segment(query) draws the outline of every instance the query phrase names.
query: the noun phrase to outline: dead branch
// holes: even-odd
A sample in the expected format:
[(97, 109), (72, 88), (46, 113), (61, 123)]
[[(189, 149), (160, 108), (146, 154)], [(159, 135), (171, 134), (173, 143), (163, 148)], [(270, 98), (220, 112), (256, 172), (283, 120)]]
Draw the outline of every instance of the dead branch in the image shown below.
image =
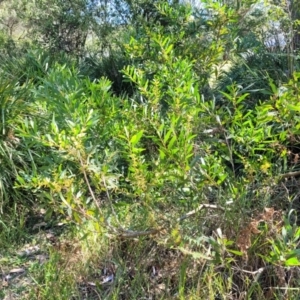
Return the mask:
[(123, 229), (119, 231), (118, 236), (124, 238), (134, 238), (142, 236), (153, 235), (154, 235), (160, 232), (162, 230), (160, 229), (152, 229), (144, 231), (137, 231), (125, 230)]

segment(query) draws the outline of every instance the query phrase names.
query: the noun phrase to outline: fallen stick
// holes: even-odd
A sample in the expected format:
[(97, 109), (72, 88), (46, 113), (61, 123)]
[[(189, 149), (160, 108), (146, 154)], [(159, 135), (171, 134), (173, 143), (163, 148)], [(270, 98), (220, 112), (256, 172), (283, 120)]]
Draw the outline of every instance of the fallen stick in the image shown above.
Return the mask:
[(280, 175), (281, 178), (285, 178), (294, 177), (300, 175), (300, 171), (296, 171), (294, 172), (290, 172)]
[(179, 222), (192, 216), (193, 216), (204, 208), (213, 209), (218, 209), (224, 211), (226, 210), (222, 207), (217, 205), (209, 204), (202, 204), (195, 209), (189, 212), (177, 219), (178, 223)]

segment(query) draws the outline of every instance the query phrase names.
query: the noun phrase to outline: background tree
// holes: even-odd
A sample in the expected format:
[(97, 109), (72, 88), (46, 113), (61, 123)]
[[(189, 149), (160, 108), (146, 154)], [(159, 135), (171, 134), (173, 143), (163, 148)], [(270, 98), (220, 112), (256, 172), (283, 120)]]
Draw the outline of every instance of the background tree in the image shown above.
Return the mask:
[(95, 21), (94, 17), (96, 8), (98, 8), (93, 0), (77, 0), (73, 1), (69, 0), (56, 0), (52, 1), (38, 0), (33, 2), (29, 1), (20, 2), (17, 7), (17, 11), (20, 18), (24, 21), (32, 36), (39, 44), (48, 48), (53, 52), (62, 52), (79, 55), (83, 54), (84, 48), (86, 43), (87, 37), (90, 32)]

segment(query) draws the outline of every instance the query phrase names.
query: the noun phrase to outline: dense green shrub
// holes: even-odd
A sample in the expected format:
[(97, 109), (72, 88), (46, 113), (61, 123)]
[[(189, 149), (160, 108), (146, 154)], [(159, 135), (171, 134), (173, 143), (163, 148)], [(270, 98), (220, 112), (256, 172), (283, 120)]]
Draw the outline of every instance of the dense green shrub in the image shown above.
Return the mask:
[[(243, 37), (258, 52), (246, 59), (238, 58), (239, 50), (231, 51), (231, 69), (223, 79), (218, 72), (229, 47), (234, 46), (234, 37), (240, 29), (234, 27), (241, 17), (241, 12), (217, 2), (209, 3), (210, 18), (192, 18), (192, 9), (188, 6), (157, 1), (154, 7), (153, 24), (138, 20), (142, 27), (135, 31), (129, 26), (130, 38), (125, 35), (120, 46), (113, 40), (98, 51), (94, 49), (84, 58), (41, 49), (15, 49), (14, 53), (2, 51), (0, 70), (0, 209), (2, 214), (10, 207), (26, 207), (26, 211), (52, 221), (75, 224), (81, 241), (93, 241), (94, 246), (100, 239), (104, 264), (111, 259), (115, 265), (116, 280), (111, 291), (99, 289), (101, 294), (121, 296), (120, 289), (131, 290), (125, 295), (143, 295), (144, 289), (133, 291), (130, 287), (154, 277), (159, 260), (152, 258), (161, 254), (172, 257), (168, 262), (176, 271), (165, 294), (169, 297), (177, 293), (183, 299), (189, 294), (199, 299), (222, 297), (241, 298), (244, 293), (255, 299), (266, 299), (265, 289), (273, 285), (287, 288), (284, 282), (269, 273), (288, 274), (289, 269), (299, 265), (297, 214), (295, 210), (298, 190), (299, 130), (299, 73), (295, 72), (290, 79), (284, 77), (283, 71), (275, 68), (277, 61), (283, 66), (288, 62), (281, 56), (273, 56), (267, 51), (261, 53), (262, 43), (254, 33), (252, 42)], [(69, 283), (76, 290), (74, 277), (54, 274), (65, 257), (54, 254), (41, 272), (33, 269), (45, 295), (49, 295), (52, 286), (59, 294)], [(293, 299), (299, 275), (294, 274), (287, 293)], [(141, 279), (126, 273), (128, 264)], [(273, 296), (282, 297), (281, 290), (271, 290)], [(20, 214), (20, 227), (25, 226), (24, 215)], [(152, 261), (144, 258), (148, 248), (151, 257)], [(0, 225), (8, 232), (5, 220)], [(69, 295), (73, 292), (68, 288), (63, 295)], [(287, 180), (293, 176), (293, 187)], [(212, 81), (220, 98), (211, 87)], [(261, 274), (266, 274), (267, 281), (263, 281)]]

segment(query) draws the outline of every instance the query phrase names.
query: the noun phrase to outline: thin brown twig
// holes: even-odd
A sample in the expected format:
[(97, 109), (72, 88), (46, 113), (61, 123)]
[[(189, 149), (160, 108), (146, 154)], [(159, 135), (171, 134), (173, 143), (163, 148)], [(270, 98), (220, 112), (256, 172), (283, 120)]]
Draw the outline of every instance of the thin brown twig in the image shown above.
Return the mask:
[(294, 172), (290, 172), (283, 174), (280, 175), (281, 178), (286, 178), (298, 176), (300, 175), (300, 171), (296, 171)]
[(112, 201), (109, 194), (105, 179), (103, 175), (102, 174), (102, 179), (105, 189), (105, 190), (107, 197), (108, 200), (113, 214), (115, 216), (116, 222), (120, 225), (117, 215), (113, 207)]
[(218, 209), (224, 212), (225, 212), (225, 209), (222, 207), (217, 205), (209, 204), (202, 204), (195, 209), (189, 212), (177, 219), (178, 223), (179, 222), (192, 216), (193, 216), (204, 208), (213, 209)]
[(85, 169), (85, 167), (82, 160), (81, 156), (79, 154), (79, 159), (81, 164), (82, 170), (84, 177), (86, 183), (89, 190), (91, 196), (95, 204), (99, 211), (100, 212), (102, 212), (101, 208), (97, 200), (89, 183), (89, 182)]
[(123, 229), (119, 231), (119, 237), (128, 238), (133, 238), (142, 236), (153, 235), (159, 233), (162, 229), (158, 228), (160, 229), (151, 229), (144, 231), (137, 231), (125, 230)]
[(254, 281), (257, 282), (264, 271), (271, 268), (273, 266), (264, 266), (266, 267), (262, 267), (255, 271), (250, 271), (242, 269), (236, 267), (232, 267), (235, 269), (241, 272), (247, 273), (253, 275), (254, 277)]

